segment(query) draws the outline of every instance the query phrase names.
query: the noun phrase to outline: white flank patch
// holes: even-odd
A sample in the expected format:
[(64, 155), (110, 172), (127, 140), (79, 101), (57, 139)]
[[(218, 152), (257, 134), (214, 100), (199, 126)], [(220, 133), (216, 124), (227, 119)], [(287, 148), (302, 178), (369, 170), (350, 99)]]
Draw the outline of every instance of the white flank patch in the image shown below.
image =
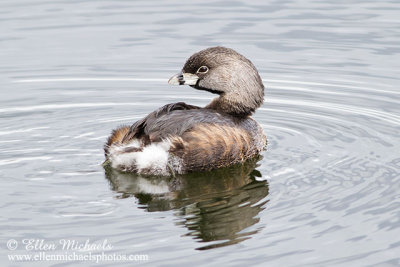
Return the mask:
[(163, 141), (163, 142), (152, 144), (148, 146), (144, 147), (142, 152), (137, 153), (137, 165), (139, 172), (144, 169), (151, 169), (163, 171), (166, 171), (168, 162), (168, 151), (170, 147), (170, 141)]
[(169, 173), (168, 165), (169, 149), (171, 144), (169, 140), (165, 140), (161, 142), (151, 144), (147, 146), (143, 147), (142, 151), (136, 152), (122, 152), (127, 148), (132, 147), (139, 148), (140, 144), (136, 139), (130, 143), (126, 145), (122, 146), (115, 146), (111, 147), (110, 152), (110, 158), (112, 167), (125, 171), (130, 171), (135, 170), (139, 173), (158, 175), (168, 175)]

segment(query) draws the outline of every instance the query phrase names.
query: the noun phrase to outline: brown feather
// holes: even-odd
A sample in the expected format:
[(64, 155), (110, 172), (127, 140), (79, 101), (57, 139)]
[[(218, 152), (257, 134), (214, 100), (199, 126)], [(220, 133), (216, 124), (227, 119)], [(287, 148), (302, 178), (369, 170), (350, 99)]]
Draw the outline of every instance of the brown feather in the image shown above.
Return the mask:
[(117, 145), (121, 144), (123, 139), (129, 131), (130, 130), (130, 126), (121, 126), (116, 129), (113, 130), (107, 141), (107, 142), (104, 147), (105, 155), (107, 159), (108, 155), (109, 147), (113, 145)]
[(183, 159), (185, 168), (192, 171), (210, 170), (215, 168), (224, 167), (236, 163), (243, 162), (259, 153), (259, 148), (248, 145), (252, 143), (252, 138), (248, 132), (242, 128), (238, 127), (208, 123), (202, 123), (195, 126), (189, 131), (185, 132), (181, 137), (177, 136), (171, 137), (172, 145), (170, 151), (173, 154)]

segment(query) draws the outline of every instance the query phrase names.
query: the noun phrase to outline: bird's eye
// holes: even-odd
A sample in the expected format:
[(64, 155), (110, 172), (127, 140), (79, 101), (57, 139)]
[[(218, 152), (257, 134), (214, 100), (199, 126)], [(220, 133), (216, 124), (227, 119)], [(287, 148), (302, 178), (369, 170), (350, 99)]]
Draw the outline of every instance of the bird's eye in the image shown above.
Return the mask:
[(209, 70), (207, 66), (201, 66), (197, 71), (197, 73), (203, 73), (203, 74), (208, 72), (208, 70)]

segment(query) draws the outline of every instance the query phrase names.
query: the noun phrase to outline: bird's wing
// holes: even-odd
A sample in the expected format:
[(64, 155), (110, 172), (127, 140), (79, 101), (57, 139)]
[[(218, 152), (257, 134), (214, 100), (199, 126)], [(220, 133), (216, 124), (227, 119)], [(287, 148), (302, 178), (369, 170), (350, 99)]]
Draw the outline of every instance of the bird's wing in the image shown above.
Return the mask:
[(160, 121), (165, 121), (165, 117), (169, 117), (169, 115), (177, 111), (190, 110), (195, 110), (200, 109), (200, 107), (189, 105), (183, 102), (174, 103), (168, 104), (154, 111), (148, 115), (144, 118), (134, 123), (126, 134), (122, 140), (123, 143), (131, 140), (135, 138), (146, 138), (159, 139), (163, 137), (169, 133), (174, 131), (170, 127), (163, 132), (161, 128)]
[(235, 122), (234, 118), (229, 115), (222, 114), (214, 110), (206, 109), (186, 104), (180, 101), (179, 103), (169, 104), (149, 114), (148, 116), (132, 125), (129, 131), (124, 137), (123, 142), (128, 142), (136, 138), (142, 139), (146, 142), (158, 142), (165, 138), (172, 136), (180, 136), (195, 125), (201, 123), (210, 123), (230, 125), (233, 126)]

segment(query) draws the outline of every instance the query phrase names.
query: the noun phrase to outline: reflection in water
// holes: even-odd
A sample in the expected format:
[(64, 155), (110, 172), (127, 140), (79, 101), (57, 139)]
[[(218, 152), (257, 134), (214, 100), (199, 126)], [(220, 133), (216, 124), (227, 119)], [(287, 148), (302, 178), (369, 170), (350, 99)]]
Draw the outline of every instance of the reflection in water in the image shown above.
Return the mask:
[(105, 167), (105, 174), (113, 190), (121, 194), (121, 198), (133, 196), (137, 198), (142, 206), (149, 212), (157, 211), (176, 210), (175, 215), (179, 217), (177, 225), (183, 225), (189, 229), (189, 235), (201, 242), (224, 240), (198, 249), (206, 249), (228, 245), (237, 243), (249, 238), (249, 236), (259, 231), (241, 232), (259, 221), (258, 214), (263, 209), (266, 202), (265, 198), (268, 194), (268, 184), (266, 180), (261, 181), (255, 177), (261, 177), (261, 173), (255, 169), (260, 158), (250, 159), (245, 163), (205, 173), (192, 173), (175, 177), (164, 177), (144, 176), (120, 172), (109, 167)]

